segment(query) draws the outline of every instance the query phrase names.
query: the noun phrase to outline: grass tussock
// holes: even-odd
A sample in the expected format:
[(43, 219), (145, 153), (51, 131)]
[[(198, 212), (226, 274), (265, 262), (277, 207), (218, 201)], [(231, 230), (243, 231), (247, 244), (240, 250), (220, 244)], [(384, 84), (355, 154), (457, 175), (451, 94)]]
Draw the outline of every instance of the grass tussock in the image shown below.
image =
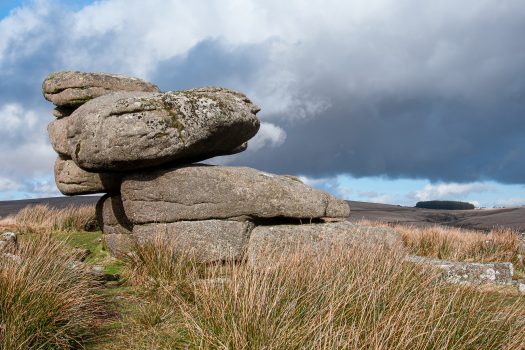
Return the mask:
[(495, 229), (487, 233), (435, 226), (434, 227), (418, 228), (400, 226), (395, 228), (402, 236), (404, 242), (411, 254), (434, 257), (441, 259), (464, 261), (489, 262), (501, 262), (506, 261), (514, 263), (517, 269), (523, 270), (523, 262), (519, 255), (523, 253), (521, 244), (518, 233), (512, 230), (506, 229)]
[(496, 228), (488, 232), (478, 231), (437, 225), (433, 226), (420, 227), (398, 224), (391, 224), (362, 220), (358, 224), (373, 226), (392, 227), (400, 234), (409, 254), (432, 257), (446, 260), (476, 262), (512, 262), (518, 271), (525, 272), (523, 257), (525, 253), (524, 243), (519, 232), (511, 229)]
[(63, 253), (67, 250), (63, 244), (45, 235), (39, 236), (28, 242), (23, 242), (19, 252), (20, 260), (5, 258), (0, 258), (0, 348), (13, 350), (32, 349), (74, 349), (81, 348), (97, 336), (97, 325), (103, 313), (103, 304), (90, 276), (86, 272), (72, 267), (74, 260)]
[(208, 273), (205, 266), (197, 264), (193, 257), (181, 255), (177, 249), (161, 238), (147, 244), (139, 245), (135, 245), (132, 253), (125, 258), (124, 273), (131, 284), (145, 287), (150, 290), (164, 290), (162, 291), (176, 290), (178, 296), (189, 300), (193, 295), (193, 283), (197, 280), (205, 277)]
[(145, 345), (161, 349), (189, 348), (200, 349), (471, 349), (520, 349), (525, 343), (525, 323), (520, 317), (525, 317), (525, 301), (518, 298), (509, 303), (509, 299), (493, 297), (477, 289), (442, 284), (435, 274), (420, 270), (417, 266), (403, 262), (405, 255), (400, 251), (371, 250), (358, 247), (313, 258), (311, 252), (300, 251), (288, 256), (274, 256), (263, 269), (237, 264), (202, 267), (176, 254), (173, 249), (159, 242), (138, 248), (133, 258), (128, 261), (125, 270), (131, 282), (146, 286), (139, 298), (141, 302), (128, 310), (121, 326), (127, 332), (108, 348), (142, 349)]
[(16, 230), (20, 233), (46, 233), (59, 231), (68, 232), (90, 230), (95, 228), (96, 222), (94, 206), (72, 206), (62, 209), (55, 209), (48, 206), (39, 204), (40, 205), (28, 206), (18, 212), (15, 217)]

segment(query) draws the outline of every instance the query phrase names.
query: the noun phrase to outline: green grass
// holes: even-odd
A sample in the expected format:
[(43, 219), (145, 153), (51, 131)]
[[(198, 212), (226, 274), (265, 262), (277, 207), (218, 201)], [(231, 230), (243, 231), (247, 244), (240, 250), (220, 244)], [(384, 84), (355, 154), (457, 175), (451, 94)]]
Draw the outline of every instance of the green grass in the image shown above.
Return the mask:
[(87, 249), (91, 252), (85, 261), (88, 264), (99, 264), (104, 266), (103, 272), (107, 274), (121, 274), (123, 266), (123, 262), (112, 257), (102, 242), (102, 231), (97, 231), (95, 232), (74, 232), (58, 234), (57, 237), (65, 240), (68, 245), (74, 248), (80, 248)]
[[(84, 262), (90, 265), (102, 265), (104, 268), (103, 272), (107, 274), (121, 274), (124, 263), (120, 260), (113, 258), (102, 242), (102, 231), (89, 232), (83, 231), (61, 232), (60, 231), (52, 234), (54, 238), (65, 243), (67, 247), (76, 248), (88, 249), (90, 253)], [(34, 233), (21, 235), (21, 241), (31, 241), (41, 234)]]

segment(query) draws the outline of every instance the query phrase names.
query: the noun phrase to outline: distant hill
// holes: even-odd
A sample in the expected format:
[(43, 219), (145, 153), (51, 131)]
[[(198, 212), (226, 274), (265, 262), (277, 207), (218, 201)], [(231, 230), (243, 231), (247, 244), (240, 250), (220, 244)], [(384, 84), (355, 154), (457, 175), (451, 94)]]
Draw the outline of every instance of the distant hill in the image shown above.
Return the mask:
[(77, 196), (73, 197), (63, 197), (41, 198), (28, 199), (20, 200), (4, 201), (0, 201), (0, 218), (15, 214), (21, 209), (29, 205), (45, 204), (53, 208), (60, 209), (64, 208), (71, 205), (77, 206), (89, 204), (95, 204), (101, 196)]
[(472, 203), (456, 201), (442, 201), (434, 200), (432, 201), (421, 201), (416, 203), (416, 208), (432, 209), (453, 210), (471, 210), (476, 208)]
[(350, 221), (358, 221), (362, 219), (381, 221), (389, 223), (402, 223), (420, 226), (438, 224), (471, 229), (485, 230), (489, 230), (495, 227), (505, 227), (525, 231), (525, 207), (521, 207), (494, 209), (452, 210), (446, 210), (426, 209), (374, 203), (352, 201), (348, 201), (350, 205), (351, 209)]

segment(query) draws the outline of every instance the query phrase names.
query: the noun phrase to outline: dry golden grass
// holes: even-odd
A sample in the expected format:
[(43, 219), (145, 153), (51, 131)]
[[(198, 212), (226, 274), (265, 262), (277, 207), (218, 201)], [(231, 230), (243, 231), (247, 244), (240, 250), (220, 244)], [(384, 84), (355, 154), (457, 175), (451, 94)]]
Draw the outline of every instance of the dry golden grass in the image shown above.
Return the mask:
[(1, 218), (0, 219), (0, 232), (2, 232), (12, 230), (16, 230), (16, 224), (15, 217), (12, 215), (11, 215)]
[(432, 257), (440, 259), (475, 262), (512, 262), (517, 270), (525, 270), (522, 257), (525, 253), (519, 232), (509, 229), (496, 228), (488, 232), (477, 231), (437, 225), (433, 226), (419, 227), (399, 224), (397, 225), (363, 220), (358, 224), (386, 227), (393, 227), (401, 236), (409, 254)]
[(497, 229), (491, 231), (487, 233), (435, 226), (424, 228), (415, 228), (399, 226), (395, 228), (402, 236), (406, 246), (412, 253), (420, 255), (436, 257), (442, 259), (446, 259), (468, 261), (491, 262), (496, 261), (508, 261), (517, 263), (517, 257), (521, 252), (520, 240), (517, 232), (511, 230)]
[(181, 348), (206, 349), (521, 349), (525, 343), (525, 323), (519, 319), (525, 316), (525, 300), (519, 299), (496, 298), (477, 289), (442, 284), (436, 275), (411, 264), (403, 263), (405, 252), (355, 248), (312, 258), (312, 252), (299, 251), (291, 256), (275, 256), (266, 269), (234, 264), (203, 268), (178, 255), (168, 246), (158, 243), (137, 248), (136, 256), (127, 262), (127, 273), (131, 281), (146, 287), (140, 297), (140, 306), (129, 311), (123, 320), (122, 329), (127, 331), (107, 348), (143, 349), (148, 347), (163, 349)]
[(39, 235), (29, 242), (23, 242), (19, 252), (20, 260), (0, 257), (0, 349), (18, 350), (33, 349), (74, 349), (83, 348), (86, 343), (95, 339), (97, 335), (96, 323), (101, 321), (103, 313), (103, 303), (94, 286), (92, 277), (82, 270), (72, 268), (74, 258), (66, 256), (64, 244), (54, 240), (46, 235)]
[(95, 217), (95, 206), (72, 206), (62, 209), (55, 209), (48, 206), (40, 205), (29, 206), (19, 211), (14, 218), (17, 231), (20, 233), (38, 233), (60, 231), (66, 232), (77, 231), (81, 231), (85, 230), (87, 225), (93, 224)]
[[(444, 259), (480, 261), (516, 261), (520, 250), (518, 236), (512, 231), (494, 231), (489, 234), (441, 227), (421, 228), (396, 226), (408, 249), (401, 251), (355, 247), (345, 250), (334, 249), (328, 256), (300, 250), (290, 256), (274, 256), (263, 269), (240, 264), (203, 266), (180, 254), (162, 240), (139, 247), (125, 262), (124, 271), (130, 286), (112, 293), (119, 297), (122, 316), (110, 337), (97, 339), (98, 349), (425, 349), (525, 349), (525, 299), (505, 292), (443, 284), (432, 271), (404, 262), (406, 254), (426, 255)], [(0, 263), (0, 348), (12, 349), (39, 348), (81, 348), (94, 337), (102, 310), (99, 296), (83, 273), (65, 268), (63, 247), (46, 241), (48, 235), (32, 235), (37, 241), (27, 242), (23, 249), (24, 265), (20, 266), (6, 260)], [(16, 225), (21, 232), (77, 231), (93, 217), (94, 209), (90, 207), (55, 210), (42, 206), (27, 209), (16, 216)], [(378, 223), (365, 223), (374, 226), (385, 225)]]

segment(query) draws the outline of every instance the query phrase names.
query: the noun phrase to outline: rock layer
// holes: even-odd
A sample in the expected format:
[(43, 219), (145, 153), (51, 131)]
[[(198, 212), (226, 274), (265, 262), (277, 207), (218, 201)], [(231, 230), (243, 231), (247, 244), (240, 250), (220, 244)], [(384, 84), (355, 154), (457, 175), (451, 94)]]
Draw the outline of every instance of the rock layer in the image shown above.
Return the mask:
[(312, 188), (288, 177), (275, 175), (243, 167), (193, 165), (131, 174), (124, 177), (121, 188), (121, 192), (125, 210), (131, 221), (135, 223), (164, 222), (187, 220), (227, 219), (244, 216), (251, 218), (303, 218), (310, 219), (328, 217), (347, 217), (350, 211), (348, 204), (324, 192)]
[(70, 106), (77, 107), (94, 98), (116, 91), (133, 91), (156, 92), (160, 91), (157, 86), (140, 79), (128, 77), (120, 75), (101, 73), (88, 73), (72, 71), (66, 71), (50, 74), (44, 81), (42, 87), (44, 97), (49, 101), (58, 106)]
[(54, 171), (56, 185), (62, 194), (67, 195), (80, 195), (98, 193), (118, 193), (120, 189), (120, 184), (122, 175), (117, 173), (96, 173), (88, 172), (80, 168), (71, 160), (58, 157), (55, 162)]
[(1, 234), (0, 235), (0, 254), (4, 254), (5, 253), (9, 254), (16, 253), (18, 250), (18, 242), (17, 235), (13, 232), (5, 232)]
[(121, 92), (109, 94), (90, 101), (80, 107), (67, 118), (70, 122), (67, 128), (67, 143), (71, 157), (81, 168), (94, 171), (131, 170), (159, 165), (164, 163), (187, 160), (193, 161), (231, 153), (256, 134), (259, 127), (259, 122), (255, 115), (259, 109), (245, 95), (222, 88), (203, 88), (176, 92), (160, 93), (129, 93)]
[(138, 225), (135, 225), (133, 229), (133, 235), (139, 244), (146, 242), (155, 242), (155, 240), (160, 239), (166, 244), (173, 247), (182, 254), (188, 254), (196, 259), (197, 261), (206, 263), (211, 262), (231, 260), (240, 260), (243, 256), (253, 224), (246, 222), (219, 220), (205, 220), (201, 221), (183, 221), (174, 223)]

